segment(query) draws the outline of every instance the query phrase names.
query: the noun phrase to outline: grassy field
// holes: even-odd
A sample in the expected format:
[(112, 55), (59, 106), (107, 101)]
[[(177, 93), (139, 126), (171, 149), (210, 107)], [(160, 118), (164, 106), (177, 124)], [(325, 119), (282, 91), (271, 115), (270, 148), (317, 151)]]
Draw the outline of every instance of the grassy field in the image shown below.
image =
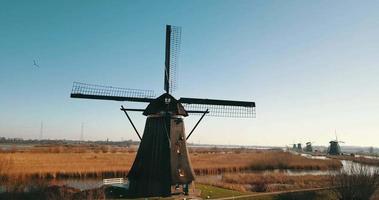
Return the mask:
[(326, 199), (331, 200), (336, 199), (335, 195), (332, 191), (328, 190), (301, 191), (297, 191), (274, 193), (263, 193), (241, 192), (237, 192), (233, 190), (226, 189), (208, 185), (204, 184), (196, 184), (196, 187), (202, 191), (201, 198), (206, 199), (228, 198), (232, 199), (247, 200), (306, 200), (324, 200)]
[(270, 194), (259, 196), (255, 196), (243, 198), (237, 198), (240, 200), (337, 200), (337, 199), (333, 193), (334, 192), (332, 192), (328, 190), (322, 190), (320, 191), (308, 191), (302, 192), (304, 191), (296, 192), (286, 192), (279, 194)]
[[(51, 178), (80, 177), (110, 177), (126, 175), (134, 160), (136, 153), (127, 151), (112, 150), (112, 149), (92, 151), (76, 149), (61, 150), (53, 149), (46, 150), (36, 149), (19, 152), (6, 152), (0, 153), (0, 175), (10, 177), (28, 177)], [(341, 163), (337, 160), (314, 160), (284, 152), (274, 151), (250, 151), (248, 152), (215, 152), (201, 153), (195, 152), (190, 154), (191, 160), (194, 170), (197, 175), (204, 175), (219, 174), (229, 172), (240, 172), (248, 170), (287, 169), (316, 169), (320, 170), (337, 169), (341, 167)]]
[(203, 179), (199, 180), (200, 183), (238, 191), (243, 192), (272, 192), (292, 190), (330, 187), (330, 177), (325, 175), (310, 175), (294, 176), (288, 175), (284, 173), (275, 172), (260, 174), (262, 173), (242, 173), (224, 174), (221, 180)]
[(196, 184), (196, 188), (201, 190), (201, 198), (206, 199), (212, 199), (216, 198), (229, 197), (245, 195), (250, 194), (250, 193), (245, 192), (241, 192), (233, 190), (222, 188), (204, 184)]
[(226, 172), (237, 172), (249, 170), (258, 170), (281, 169), (323, 170), (334, 169), (338, 169), (343, 165), (337, 160), (319, 160), (311, 159), (296, 155), (285, 152), (275, 151), (251, 151), (253, 152), (233, 153), (212, 153), (192, 154), (191, 158), (196, 174), (205, 175), (214, 174), (218, 174)]

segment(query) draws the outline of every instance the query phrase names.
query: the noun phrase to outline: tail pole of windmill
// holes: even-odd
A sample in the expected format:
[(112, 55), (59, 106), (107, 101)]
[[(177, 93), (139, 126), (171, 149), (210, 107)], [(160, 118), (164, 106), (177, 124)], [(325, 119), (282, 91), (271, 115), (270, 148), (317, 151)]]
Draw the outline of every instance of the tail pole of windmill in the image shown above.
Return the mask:
[[(166, 30), (164, 80), (164, 93), (157, 97), (153, 90), (147, 90), (124, 88), (98, 85), (74, 82), (71, 94), (72, 98), (134, 102), (144, 103), (148, 104), (146, 108), (131, 108), (122, 105), (121, 110), (126, 116), (132, 127), (141, 141), (136, 157), (127, 177), (129, 181), (129, 187), (128, 196), (133, 197), (168, 196), (180, 189), (187, 195), (195, 176), (189, 157), (187, 146), (187, 141), (205, 116), (241, 118), (255, 118), (255, 102), (201, 98), (184, 97), (176, 98), (172, 94), (177, 87), (177, 69), (181, 43), (181, 27), (167, 25)], [(130, 117), (129, 112), (140, 112), (147, 117), (144, 131), (142, 136)], [(184, 118), (190, 115), (200, 115), (199, 120), (189, 133), (185, 131)]]

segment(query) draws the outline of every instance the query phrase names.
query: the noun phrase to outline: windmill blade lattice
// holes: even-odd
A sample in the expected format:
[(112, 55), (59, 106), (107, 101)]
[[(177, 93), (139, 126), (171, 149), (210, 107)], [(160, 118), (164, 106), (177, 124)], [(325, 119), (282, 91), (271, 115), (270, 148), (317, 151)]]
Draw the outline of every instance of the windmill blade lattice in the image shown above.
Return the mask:
[(83, 83), (78, 82), (74, 82), (71, 93), (71, 97), (76, 98), (87, 98), (98, 99), (111, 100), (128, 101), (132, 101), (149, 102), (152, 100), (149, 98), (155, 98), (154, 90), (145, 90), (125, 88), (116, 87), (99, 85)]
[(187, 111), (191, 113), (191, 111), (197, 111), (192, 113), (195, 114), (202, 114), (198, 111), (204, 111), (208, 109), (209, 113), (208, 116), (222, 117), (245, 118), (255, 118), (256, 113), (255, 110), (255, 102), (238, 101), (222, 100), (207, 99), (187, 98), (181, 98), (179, 100)]
[(178, 87), (178, 71), (179, 62), (178, 64), (181, 47), (181, 31), (182, 31), (181, 27), (177, 26), (170, 26), (170, 34), (169, 42), (170, 46), (169, 49), (169, 83), (170, 85), (169, 89), (169, 93), (171, 93), (177, 89)]

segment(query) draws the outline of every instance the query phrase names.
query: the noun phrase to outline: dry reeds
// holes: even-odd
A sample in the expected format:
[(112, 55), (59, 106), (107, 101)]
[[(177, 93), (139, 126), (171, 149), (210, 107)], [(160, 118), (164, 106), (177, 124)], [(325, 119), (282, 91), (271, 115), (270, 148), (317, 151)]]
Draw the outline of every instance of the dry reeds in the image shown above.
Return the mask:
[[(59, 146), (58, 147), (38, 148), (20, 152), (10, 153), (0, 153), (0, 160), (6, 158), (12, 160), (12, 165), (5, 170), (0, 171), (0, 175), (8, 177), (16, 177), (23, 178), (27, 177), (38, 178), (64, 178), (75, 177), (79, 178), (90, 177), (104, 177), (125, 176), (133, 163), (136, 153), (124, 148), (112, 148), (108, 147), (71, 148)], [(341, 167), (340, 161), (336, 160), (315, 160), (283, 152), (275, 151), (250, 151), (248, 152), (229, 153), (221, 152), (195, 153), (190, 154), (194, 170), (197, 175), (207, 175), (229, 173), (234, 173), (252, 170), (281, 169), (307, 169), (318, 170), (337, 169)]]
[(7, 171), (3, 171), (2, 175), (9, 177), (17, 177), (22, 179), (26, 177), (37, 178), (62, 178), (75, 177), (79, 178), (90, 177), (108, 177), (125, 175), (133, 162), (134, 161), (135, 153), (38, 153), (32, 152), (34, 153), (22, 153), (0, 154), (0, 159), (7, 156), (10, 156), (12, 160), (12, 166)]
[(201, 175), (232, 173), (250, 170), (259, 170), (282, 169), (290, 169), (313, 170), (321, 170), (338, 169), (342, 167), (341, 161), (335, 160), (319, 160), (311, 159), (285, 152), (271, 151), (257, 151), (259, 152), (241, 153), (236, 154), (234, 153), (217, 153), (199, 154), (191, 155), (191, 160), (193, 164), (195, 173)]
[(353, 165), (350, 169), (343, 171), (339, 174), (332, 176), (331, 180), (335, 188), (334, 190), (338, 198), (342, 200), (353, 200), (357, 199), (364, 200), (369, 200), (374, 193), (379, 187), (379, 170), (360, 165)]
[(330, 186), (330, 180), (329, 176), (323, 175), (313, 175), (293, 176), (283, 173), (273, 172), (271, 173), (245, 173), (227, 174), (223, 175), (222, 180), (201, 180), (200, 182), (204, 184), (208, 184), (228, 189), (232, 189), (237, 190), (243, 192), (249, 191), (260, 192), (269, 192), (289, 190), (297, 189), (314, 188), (320, 188)]

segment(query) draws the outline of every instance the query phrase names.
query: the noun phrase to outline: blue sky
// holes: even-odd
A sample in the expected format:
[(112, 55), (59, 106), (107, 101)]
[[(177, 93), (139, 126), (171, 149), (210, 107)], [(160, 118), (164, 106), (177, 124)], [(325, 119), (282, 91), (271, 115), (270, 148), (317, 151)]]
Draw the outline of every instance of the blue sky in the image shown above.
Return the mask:
[[(206, 118), (191, 138), (191, 142), (219, 144), (267, 145), (282, 145), (298, 142), (314, 141), (319, 145), (325, 144), (334, 137), (334, 129), (348, 145), (379, 146), (379, 63), (379, 19), (379, 1), (241, 1), (237, 0), (179, 1), (15, 1), (1, 0), (0, 8), (0, 136), (11, 137), (38, 138), (40, 123), (44, 121), (44, 138), (59, 139), (79, 139), (81, 122), (85, 124), (84, 138), (92, 140), (108, 138), (112, 140), (137, 139), (132, 128), (119, 108), (120, 102), (69, 99), (69, 95), (73, 81), (142, 89), (154, 89), (158, 95), (163, 91), (164, 39), (166, 24), (182, 26), (182, 47), (179, 70), (179, 87), (174, 96), (217, 98), (221, 99), (254, 100), (257, 105), (257, 119), (246, 119)], [(132, 113), (138, 128), (142, 133), (145, 118), (139, 113)], [(192, 128), (199, 116), (187, 117), (187, 131)], [(144, 105), (124, 103), (127, 107), (140, 107)], [(35, 58), (41, 68), (32, 67)]]

